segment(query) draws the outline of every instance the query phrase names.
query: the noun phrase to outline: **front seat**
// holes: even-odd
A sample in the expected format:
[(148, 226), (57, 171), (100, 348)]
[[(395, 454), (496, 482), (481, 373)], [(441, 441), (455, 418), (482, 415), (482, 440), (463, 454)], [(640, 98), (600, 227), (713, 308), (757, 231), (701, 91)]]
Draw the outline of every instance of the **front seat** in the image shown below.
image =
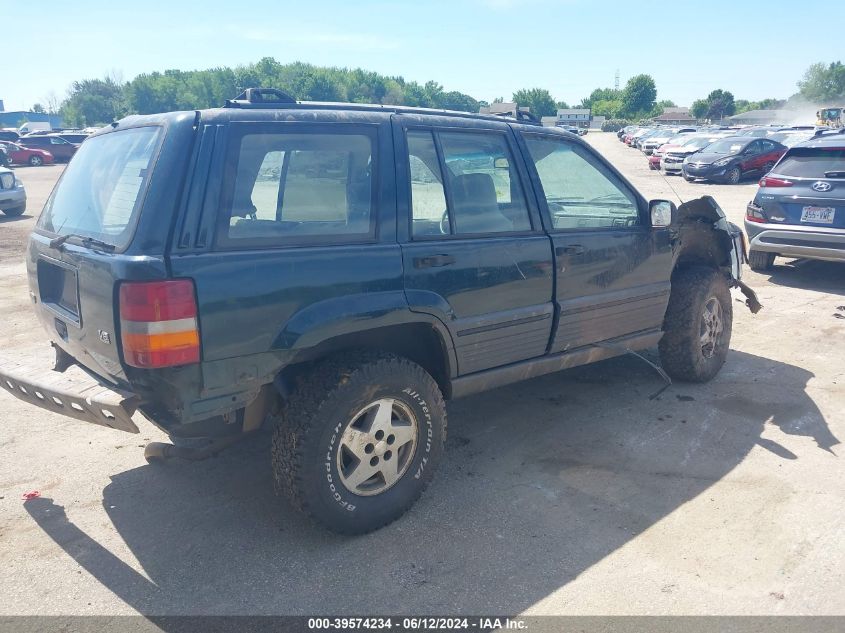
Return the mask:
[(508, 232), (513, 230), (513, 223), (499, 210), (493, 179), (489, 174), (479, 173), (456, 175), (452, 180), (452, 193), (455, 209), (455, 228), (457, 233), (479, 233)]

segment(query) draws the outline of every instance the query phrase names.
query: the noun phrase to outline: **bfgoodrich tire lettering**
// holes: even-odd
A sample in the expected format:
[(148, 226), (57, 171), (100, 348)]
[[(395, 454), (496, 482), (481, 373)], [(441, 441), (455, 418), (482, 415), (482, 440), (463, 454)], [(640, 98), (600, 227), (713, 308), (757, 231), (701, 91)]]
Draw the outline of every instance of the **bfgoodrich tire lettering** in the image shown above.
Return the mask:
[[(324, 360), (310, 373), (302, 378), (295, 393), (288, 399), (273, 437), (272, 461), (276, 490), (291, 499), (292, 504), (332, 531), (349, 534), (366, 533), (392, 522), (409, 509), (427, 487), (442, 456), (446, 433), (445, 405), (437, 384), (427, 372), (411, 361), (394, 355), (363, 352)], [(413, 417), (415, 433), (413, 445), (406, 445), (405, 462), (385, 444), (390, 436), (363, 441), (373, 459), (394, 459), (401, 469), (398, 480), (380, 486), (379, 475), (362, 487), (343, 468), (344, 437), (351, 425), (366, 435), (368, 423), (359, 421), (371, 411), (384, 411), (385, 403), (394, 403), (397, 423)]]
[(661, 363), (668, 374), (675, 379), (692, 382), (705, 382), (714, 377), (724, 364), (728, 352), (732, 328), (732, 302), (726, 276), (719, 271), (707, 268), (694, 267), (678, 271), (673, 275), (671, 295), (664, 322), (664, 335), (659, 344)]

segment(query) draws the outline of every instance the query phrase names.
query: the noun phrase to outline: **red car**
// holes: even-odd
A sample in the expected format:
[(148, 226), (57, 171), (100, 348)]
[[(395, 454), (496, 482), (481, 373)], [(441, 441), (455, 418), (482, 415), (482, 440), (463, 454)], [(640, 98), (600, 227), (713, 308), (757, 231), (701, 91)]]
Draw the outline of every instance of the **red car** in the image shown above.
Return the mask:
[(2, 143), (11, 164), (27, 164), (33, 166), (40, 166), (46, 164), (53, 164), (55, 161), (54, 156), (48, 151), (35, 148), (27, 148), (15, 143), (7, 142)]
[(648, 162), (650, 170), (661, 170), (661, 159), (666, 151), (670, 151), (681, 146), (679, 143), (666, 143), (653, 150), (652, 154), (648, 156)]
[(80, 145), (71, 143), (53, 133), (44, 135), (28, 135), (20, 138), (19, 144), (24, 147), (30, 149), (39, 149), (50, 152), (58, 163), (60, 161), (66, 162), (70, 160), (77, 150)]

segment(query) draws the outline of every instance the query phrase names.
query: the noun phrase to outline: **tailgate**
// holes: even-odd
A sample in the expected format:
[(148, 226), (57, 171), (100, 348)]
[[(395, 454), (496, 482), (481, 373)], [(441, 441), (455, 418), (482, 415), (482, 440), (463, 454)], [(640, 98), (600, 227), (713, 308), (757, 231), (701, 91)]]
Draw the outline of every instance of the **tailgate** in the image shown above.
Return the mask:
[(48, 237), (35, 233), (31, 236), (27, 261), (31, 297), (38, 317), (51, 339), (82, 365), (115, 385), (127, 385), (128, 381), (122, 364), (116, 300), (118, 280), (142, 277), (162, 278), (166, 276), (166, 269), (162, 258), (137, 256), (131, 257), (101, 252), (66, 242), (59, 248), (50, 247)]

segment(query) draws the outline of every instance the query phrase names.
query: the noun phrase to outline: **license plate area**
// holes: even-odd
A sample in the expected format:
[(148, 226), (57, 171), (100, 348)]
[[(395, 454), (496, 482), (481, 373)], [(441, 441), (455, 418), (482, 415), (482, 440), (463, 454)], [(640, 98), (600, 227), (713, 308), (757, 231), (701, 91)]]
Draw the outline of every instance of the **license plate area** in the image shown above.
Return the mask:
[(800, 221), (804, 222), (820, 224), (833, 224), (835, 215), (835, 208), (831, 207), (807, 206), (803, 207)]
[(43, 306), (77, 327), (81, 327), (79, 304), (78, 277), (77, 270), (67, 263), (47, 258), (40, 258), (37, 263), (37, 271), (40, 299)]

